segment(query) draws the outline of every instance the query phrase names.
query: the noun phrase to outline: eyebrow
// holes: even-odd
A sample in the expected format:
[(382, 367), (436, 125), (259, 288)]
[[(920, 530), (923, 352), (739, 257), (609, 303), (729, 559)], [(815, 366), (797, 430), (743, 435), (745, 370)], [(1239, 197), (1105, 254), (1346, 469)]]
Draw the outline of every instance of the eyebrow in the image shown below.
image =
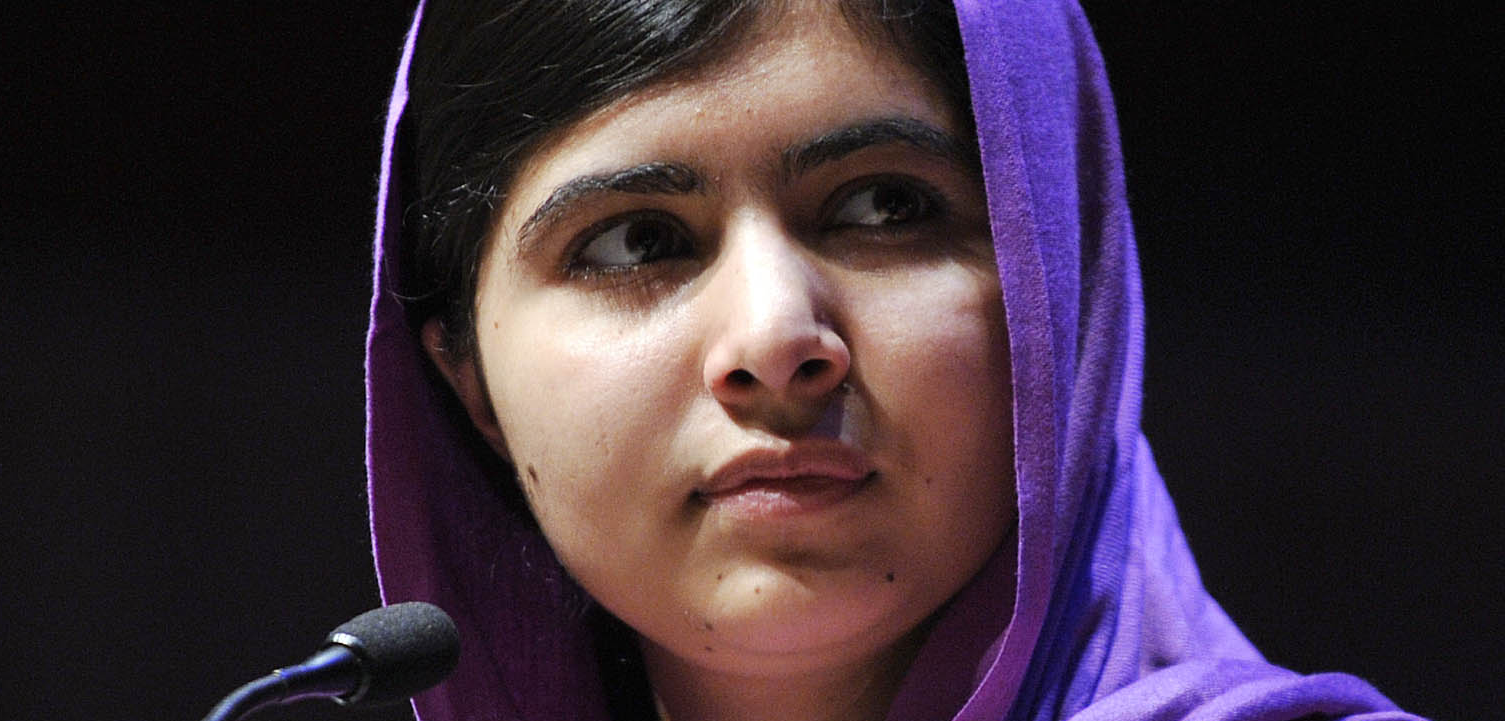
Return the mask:
[(783, 154), (783, 169), (786, 178), (805, 173), (822, 164), (837, 160), (865, 148), (892, 143), (903, 143), (953, 164), (969, 168), (972, 164), (962, 143), (949, 133), (933, 125), (911, 117), (883, 117), (848, 125), (786, 149)]
[(521, 225), (518, 234), (517, 254), (524, 254), (536, 232), (567, 212), (570, 207), (592, 198), (611, 193), (654, 194), (684, 194), (704, 192), (705, 184), (701, 176), (691, 168), (675, 163), (654, 162), (641, 164), (622, 169), (575, 177), (555, 188), (550, 194)]
[[(875, 118), (845, 126), (788, 147), (781, 153), (782, 169), (786, 179), (805, 173), (823, 164), (835, 161), (865, 148), (893, 143), (903, 143), (950, 163), (965, 167), (975, 164), (964, 145), (946, 131), (918, 119), (900, 116)], [(701, 174), (686, 165), (668, 162), (651, 162), (615, 170), (575, 177), (556, 187), (520, 226), (514, 251), (518, 256), (527, 255), (540, 230), (564, 215), (573, 207), (594, 198), (613, 193), (685, 195), (705, 192), (706, 184)]]

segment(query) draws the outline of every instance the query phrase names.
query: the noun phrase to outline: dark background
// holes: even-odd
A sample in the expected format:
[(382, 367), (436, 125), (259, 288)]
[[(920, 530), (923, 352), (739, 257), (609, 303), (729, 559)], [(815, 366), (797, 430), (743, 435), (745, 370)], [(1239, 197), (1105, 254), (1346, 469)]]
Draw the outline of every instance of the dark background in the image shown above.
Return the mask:
[[(305, 656), (332, 626), (377, 603), (364, 528), (361, 358), (381, 117), (408, 11), (397, 3), (356, 0), (314, 5), (128, 3), (85, 10), (63, 6), (12, 8), (6, 39), (0, 217), (5, 257), (0, 284), (0, 478), (5, 486), (0, 565), (0, 717), (15, 719), (198, 719), (235, 684)], [(1145, 423), (1209, 587), (1272, 661), (1304, 671), (1344, 669), (1368, 678), (1405, 707), (1438, 718), (1499, 718), (1505, 579), (1502, 329), (1501, 137), (1497, 21), (1440, 3), (1353, 4), (1094, 0), (1088, 3), (1117, 93), (1150, 322)], [(350, 712), (319, 704), (264, 712), (264, 719), (403, 719), (403, 709)]]

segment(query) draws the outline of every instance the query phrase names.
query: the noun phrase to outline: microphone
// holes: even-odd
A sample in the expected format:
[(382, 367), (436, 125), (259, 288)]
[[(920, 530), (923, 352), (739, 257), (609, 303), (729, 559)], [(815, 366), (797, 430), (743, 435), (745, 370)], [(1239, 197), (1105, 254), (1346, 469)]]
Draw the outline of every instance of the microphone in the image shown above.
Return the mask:
[(219, 703), (203, 721), (232, 721), (263, 707), (311, 698), (331, 698), (341, 705), (402, 700), (441, 682), (456, 666), (459, 654), (459, 636), (453, 621), (440, 608), (424, 602), (406, 602), (367, 611), (336, 628), (326, 638), (324, 647), (300, 664), (280, 669), (238, 688)]

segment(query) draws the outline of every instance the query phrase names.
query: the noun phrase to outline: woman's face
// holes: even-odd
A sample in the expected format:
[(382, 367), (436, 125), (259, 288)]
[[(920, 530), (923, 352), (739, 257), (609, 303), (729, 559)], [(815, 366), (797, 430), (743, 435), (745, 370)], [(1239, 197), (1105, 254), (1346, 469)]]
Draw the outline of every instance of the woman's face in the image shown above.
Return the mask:
[(484, 435), (514, 463), (532, 510), (560, 560), (591, 595), (658, 648), (696, 665), (739, 672), (786, 671), (870, 657), (905, 637), (968, 581), (997, 547), (1013, 519), (1010, 376), (1005, 325), (980, 176), (953, 112), (923, 75), (885, 49), (857, 37), (835, 15), (786, 15), (730, 58), (690, 78), (640, 91), (566, 130), (531, 158), (512, 187), (481, 267), (477, 304), (478, 353), (473, 365), (443, 365)]

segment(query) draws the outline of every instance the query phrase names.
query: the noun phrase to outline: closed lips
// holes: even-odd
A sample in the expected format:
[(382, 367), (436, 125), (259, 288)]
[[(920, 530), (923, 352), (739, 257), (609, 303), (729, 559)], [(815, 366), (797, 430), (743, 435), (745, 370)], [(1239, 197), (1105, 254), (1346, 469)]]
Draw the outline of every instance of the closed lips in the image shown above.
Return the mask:
[(696, 497), (711, 498), (743, 490), (772, 485), (810, 486), (811, 490), (828, 483), (848, 483), (862, 480), (876, 471), (862, 454), (841, 443), (796, 444), (786, 449), (763, 449), (746, 452), (723, 465), (702, 485), (695, 490)]

